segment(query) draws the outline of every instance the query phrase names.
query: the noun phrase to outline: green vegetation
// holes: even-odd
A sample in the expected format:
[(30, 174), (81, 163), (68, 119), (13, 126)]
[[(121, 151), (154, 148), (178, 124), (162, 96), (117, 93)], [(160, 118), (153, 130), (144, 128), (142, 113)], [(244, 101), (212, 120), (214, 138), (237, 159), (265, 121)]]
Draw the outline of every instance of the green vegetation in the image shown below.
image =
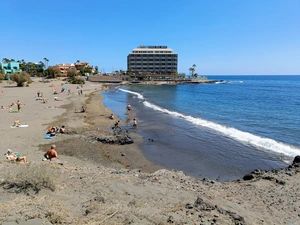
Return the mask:
[(74, 77), (78, 75), (77, 70), (75, 69), (68, 69), (67, 72), (67, 76), (70, 77)]
[(70, 77), (68, 80), (69, 83), (74, 84), (85, 84), (85, 80), (82, 79), (78, 77), (74, 76), (75, 77)]
[(29, 84), (33, 82), (32, 81), (28, 73), (24, 71), (20, 73), (14, 73), (10, 74), (11, 80), (17, 83), (17, 86), (20, 87), (24, 86), (24, 82), (25, 83)]
[[(58, 77), (62, 74), (60, 70), (57, 66), (48, 66), (49, 61), (50, 60), (45, 57), (45, 58), (37, 63), (31, 62), (27, 62), (23, 59), (19, 60), (4, 58), (2, 60), (3, 63), (16, 62), (18, 62), (21, 70), (24, 72), (26, 71), (29, 75), (30, 76), (36, 76), (41, 77), (54, 78)], [(67, 76), (70, 77), (74, 77), (78, 75), (80, 75), (84, 76), (87, 74), (98, 74), (99, 71), (98, 66), (93, 67), (93, 66), (88, 65), (87, 63), (83, 63), (81, 67), (79, 68), (77, 67), (78, 71), (74, 69), (75, 70), (72, 70), (68, 71)], [(80, 60), (77, 60), (76, 63), (80, 63)], [(2, 73), (1, 68), (0, 70), (0, 76)], [(75, 79), (74, 82), (80, 82)]]
[(195, 74), (194, 75), (195, 71), (196, 64), (193, 64), (192, 67), (189, 68), (189, 70), (191, 73), (192, 77), (198, 77), (198, 74), (197, 73)]
[(46, 71), (47, 77), (50, 78), (55, 78), (61, 75), (61, 72), (59, 68), (51, 66), (49, 66)]

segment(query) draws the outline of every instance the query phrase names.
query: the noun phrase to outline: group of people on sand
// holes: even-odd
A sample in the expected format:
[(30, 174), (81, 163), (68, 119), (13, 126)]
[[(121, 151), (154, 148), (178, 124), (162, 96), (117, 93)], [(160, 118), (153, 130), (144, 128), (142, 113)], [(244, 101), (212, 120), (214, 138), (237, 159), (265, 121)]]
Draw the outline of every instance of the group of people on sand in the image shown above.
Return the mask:
[[(127, 112), (127, 114), (130, 115), (130, 112), (132, 108), (130, 104), (127, 104), (126, 108)], [(115, 125), (111, 128), (115, 129), (119, 127), (120, 120), (118, 120), (113, 124)], [(133, 123), (132, 125), (134, 129), (137, 129), (137, 122), (135, 118), (133, 119)], [(111, 114), (108, 118), (112, 120), (114, 120), (115, 119), (114, 114)], [(127, 122), (131, 121), (130, 120), (130, 117), (128, 116), (128, 118)]]
[[(22, 155), (22, 154), (14, 152), (13, 153), (11, 149), (8, 149), (5, 155), (8, 161), (13, 161), (21, 163), (26, 163), (28, 162), (27, 157)], [(50, 148), (43, 156), (42, 161), (50, 160), (50, 161), (54, 158), (59, 159), (56, 149), (56, 145), (52, 144), (50, 147)]]
[(62, 127), (56, 126), (51, 126), (48, 130), (46, 134), (50, 134), (50, 136), (54, 136), (59, 133), (64, 134), (68, 133), (67, 132), (66, 129), (64, 125), (60, 126)]
[(13, 103), (7, 107), (3, 106), (2, 104), (1, 109), (2, 110), (6, 110), (7, 109), (12, 110), (13, 105), (14, 106), (18, 106), (17, 107), (18, 112), (21, 112), (21, 107), (22, 105), (20, 101), (18, 99), (16, 103)]

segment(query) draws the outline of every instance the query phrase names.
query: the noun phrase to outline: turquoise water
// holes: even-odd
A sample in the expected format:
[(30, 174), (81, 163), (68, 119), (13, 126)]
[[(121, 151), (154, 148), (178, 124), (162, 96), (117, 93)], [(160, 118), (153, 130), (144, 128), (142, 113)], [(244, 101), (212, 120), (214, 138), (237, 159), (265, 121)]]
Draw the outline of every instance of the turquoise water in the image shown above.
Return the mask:
[[(143, 147), (145, 155), (152, 161), (170, 168), (181, 170), (194, 176), (207, 177), (224, 180), (236, 179), (254, 169), (272, 169), (286, 166), (295, 155), (300, 155), (300, 76), (212, 76), (207, 79), (226, 80), (227, 84), (175, 85), (147, 86), (146, 85), (122, 86), (105, 93), (104, 103), (115, 111), (121, 118), (125, 119), (125, 108), (127, 103), (132, 104), (134, 112), (139, 122), (139, 133), (143, 135), (145, 142)], [(150, 144), (149, 139), (154, 140)]]

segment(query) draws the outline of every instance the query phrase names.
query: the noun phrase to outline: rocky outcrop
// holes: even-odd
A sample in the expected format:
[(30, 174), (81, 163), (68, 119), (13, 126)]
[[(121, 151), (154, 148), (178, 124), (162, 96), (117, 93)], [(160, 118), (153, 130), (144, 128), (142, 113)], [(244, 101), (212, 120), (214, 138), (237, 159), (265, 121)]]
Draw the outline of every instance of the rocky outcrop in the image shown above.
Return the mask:
[(299, 155), (295, 157), (293, 161), (292, 166), (299, 167), (300, 167), (300, 155)]
[(134, 142), (130, 135), (128, 131), (119, 127), (115, 127), (114, 129), (113, 127), (113, 135), (108, 135), (96, 138), (99, 142), (111, 144), (117, 144), (121, 145), (130, 144), (134, 143)]
[[(274, 181), (278, 184), (283, 185), (286, 183), (284, 181), (278, 180), (278, 175), (280, 174), (284, 174), (289, 176), (293, 176), (293, 174), (297, 173), (297, 170), (299, 173), (300, 163), (300, 156), (296, 156), (293, 161), (291, 165), (286, 168), (279, 169), (267, 171), (265, 170), (261, 170), (257, 169), (248, 174), (244, 175), (243, 179), (244, 181), (253, 180), (263, 179), (273, 181)], [(293, 170), (292, 171), (293, 168), (297, 168)]]

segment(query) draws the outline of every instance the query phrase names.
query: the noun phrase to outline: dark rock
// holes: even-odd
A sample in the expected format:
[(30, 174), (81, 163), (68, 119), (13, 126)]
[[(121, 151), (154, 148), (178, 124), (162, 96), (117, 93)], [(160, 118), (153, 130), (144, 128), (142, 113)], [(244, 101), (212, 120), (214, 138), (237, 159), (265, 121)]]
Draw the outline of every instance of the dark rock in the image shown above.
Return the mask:
[(252, 174), (246, 174), (243, 178), (243, 180), (251, 180), (255, 178), (256, 177)]
[(277, 180), (276, 178), (276, 183), (281, 185), (285, 185), (285, 181)]
[(119, 127), (113, 129), (113, 135), (109, 136), (105, 136), (99, 137), (98, 136), (97, 141), (104, 143), (113, 144), (125, 145), (126, 144), (131, 144), (134, 142), (130, 136), (127, 130), (123, 129)]
[(174, 219), (173, 216), (169, 216), (168, 221), (167, 219), (167, 223), (174, 223)]
[(202, 201), (204, 200), (200, 197), (198, 197), (194, 203), (193, 207), (194, 206), (196, 208), (198, 208), (205, 211), (210, 211), (216, 209), (216, 206), (213, 205), (209, 203)]
[(292, 164), (293, 165), (300, 163), (300, 155), (299, 155), (295, 157)]
[(185, 207), (187, 208), (185, 209), (192, 209), (194, 207), (192, 205), (188, 203), (188, 205), (187, 203)]
[(90, 209), (86, 209), (85, 211), (85, 215), (87, 215), (92, 212), (91, 211)]
[(275, 179), (275, 178), (270, 176), (266, 176), (264, 177), (263, 178), (263, 179), (267, 180), (271, 180), (270, 181)]

